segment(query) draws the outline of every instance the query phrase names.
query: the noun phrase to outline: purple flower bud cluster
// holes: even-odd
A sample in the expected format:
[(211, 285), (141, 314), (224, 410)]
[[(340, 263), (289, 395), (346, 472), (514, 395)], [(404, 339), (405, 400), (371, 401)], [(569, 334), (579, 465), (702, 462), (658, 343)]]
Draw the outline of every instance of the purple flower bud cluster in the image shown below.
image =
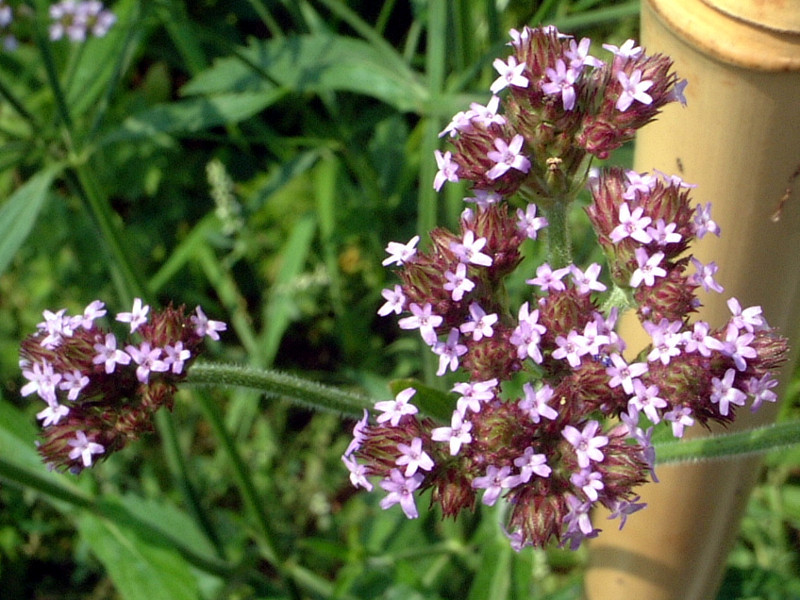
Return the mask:
[(219, 339), (219, 332), (227, 329), (224, 323), (208, 319), (199, 306), (192, 315), (185, 315), (183, 306), (150, 313), (150, 308), (137, 298), (131, 311), (116, 314), (116, 321), (130, 324), (130, 334), (125, 341), (95, 323), (108, 312), (101, 301), (91, 302), (81, 315), (67, 315), (65, 308), (56, 312), (46, 311), (37, 332), (22, 341), (20, 367), (27, 382), (21, 389), (22, 396), (37, 395), (47, 404), (37, 415), (43, 426), (39, 452), (51, 467), (77, 473), (153, 429), (153, 416), (163, 406), (171, 410), (177, 383), (185, 379), (188, 368), (200, 352), (204, 337)]
[[(417, 518), (416, 496), (427, 489), (445, 517), (503, 500), (509, 505), (506, 533), (514, 549), (556, 541), (572, 548), (599, 533), (589, 514), (599, 504), (621, 520), (644, 507), (634, 489), (654, 476), (653, 426), (665, 421), (677, 438), (692, 424), (728, 423), (749, 400), (751, 410), (776, 400), (774, 370), (786, 357), (788, 342), (770, 329), (757, 306), (743, 309), (734, 298), (728, 302), (732, 316), (722, 328), (689, 319), (698, 306), (697, 289), (722, 291), (713, 278), (716, 265), (703, 265), (686, 253), (693, 239), (719, 232), (708, 207), (691, 206), (688, 185), (675, 177), (645, 175), (616, 169), (588, 176), (593, 201), (587, 211), (609, 265), (605, 278), (600, 265), (540, 265), (529, 280), (532, 295), (520, 306), (511, 306), (502, 281), (522, 263), (521, 244), (549, 225), (532, 202), (520, 207), (513, 194), (537, 199), (542, 209), (566, 197), (586, 180), (587, 156), (604, 157), (652, 119), (664, 103), (681, 99), (681, 87), (666, 57), (649, 57), (631, 41), (612, 49), (613, 59), (608, 64), (588, 55), (589, 40), (576, 41), (552, 28), (512, 31), (512, 57), (494, 62), (500, 77), (492, 84), (493, 101), (458, 114), (445, 130), (456, 151), (435, 154), (440, 170), (434, 186), (461, 179), (471, 181), (475, 207), (463, 210), (459, 233), (436, 228), (426, 251), (417, 250), (418, 236), (406, 244), (390, 242), (385, 265), (398, 265), (401, 283), (384, 291), (380, 315), (398, 314), (401, 329), (416, 330), (439, 359), (438, 376), (456, 372), (449, 422), (438, 423), (419, 413), (414, 386), (404, 389), (392, 400), (376, 402), (373, 422), (366, 410), (343, 457), (353, 485), (373, 490), (373, 477), (384, 491), (383, 509), (398, 504), (408, 518)], [(633, 307), (652, 341), (635, 355), (615, 330), (620, 308)]]
[(50, 6), (49, 12), (51, 20), (49, 35), (51, 40), (59, 40), (65, 37), (74, 42), (84, 42), (90, 34), (95, 37), (104, 37), (116, 20), (115, 14), (104, 7), (103, 3), (97, 0), (78, 1), (74, 0), (63, 0)]

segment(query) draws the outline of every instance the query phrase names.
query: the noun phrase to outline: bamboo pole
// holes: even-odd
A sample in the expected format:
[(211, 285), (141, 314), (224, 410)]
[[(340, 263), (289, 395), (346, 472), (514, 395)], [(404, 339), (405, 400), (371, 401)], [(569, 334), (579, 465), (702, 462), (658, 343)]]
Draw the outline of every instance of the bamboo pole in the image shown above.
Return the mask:
[[(642, 43), (649, 53), (662, 52), (674, 58), (676, 71), (690, 82), (686, 91), (688, 108), (669, 104), (660, 119), (642, 130), (637, 139), (635, 169), (640, 172), (658, 169), (698, 185), (692, 197), (699, 203), (712, 202), (712, 216), (722, 229), (722, 237), (707, 236), (693, 247), (693, 254), (704, 263), (715, 261), (719, 266), (717, 279), (725, 288), (724, 294), (704, 295), (698, 317), (718, 327), (731, 316), (725, 301), (733, 295), (744, 306), (761, 305), (769, 322), (794, 341), (800, 320), (800, 148), (800, 0), (770, 3), (740, 0), (644, 0), (642, 8)], [(597, 513), (592, 520), (605, 531), (592, 543), (584, 593), (591, 600), (708, 600), (714, 598), (752, 486), (759, 476), (759, 459), (737, 460), (661, 467), (656, 470), (661, 483), (644, 485), (641, 496), (649, 507), (630, 518), (622, 532), (604, 523), (606, 515)], [(770, 406), (754, 415), (740, 409), (734, 429), (743, 429), (774, 420), (776, 407)], [(634, 318), (622, 323), (623, 336), (634, 350), (647, 343)], [(690, 435), (707, 435), (694, 427)], [(780, 208), (779, 220), (771, 219)], [(787, 186), (793, 190), (786, 199)]]

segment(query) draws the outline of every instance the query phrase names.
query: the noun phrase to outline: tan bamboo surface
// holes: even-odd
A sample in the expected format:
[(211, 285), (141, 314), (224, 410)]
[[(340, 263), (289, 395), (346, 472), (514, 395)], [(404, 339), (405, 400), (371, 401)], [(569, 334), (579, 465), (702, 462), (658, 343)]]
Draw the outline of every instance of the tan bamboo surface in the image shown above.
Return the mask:
[[(640, 172), (658, 169), (698, 185), (692, 196), (699, 203), (712, 202), (712, 216), (722, 229), (722, 238), (709, 235), (693, 247), (693, 254), (703, 262), (717, 261), (717, 281), (726, 288), (723, 294), (699, 292), (704, 305), (696, 316), (715, 327), (723, 325), (731, 315), (725, 301), (734, 295), (744, 307), (761, 304), (769, 323), (796, 342), (800, 318), (800, 154), (800, 1), (765, 2), (741, 0), (644, 0), (642, 8), (642, 43), (649, 53), (661, 52), (673, 57), (678, 74), (689, 81), (686, 91), (688, 107), (671, 103), (657, 121), (641, 130), (636, 143), (635, 169)], [(591, 544), (585, 591), (588, 600), (713, 600), (751, 488), (759, 475), (760, 460), (751, 458), (659, 467), (656, 471), (661, 483), (642, 486), (642, 497), (649, 507), (630, 517), (622, 532), (601, 513), (593, 515), (593, 523), (604, 530)], [(774, 404), (754, 415), (740, 408), (733, 430), (751, 428), (775, 418)], [(625, 319), (622, 333), (635, 353), (647, 343), (635, 319)], [(706, 431), (694, 426), (689, 435), (707, 435)], [(772, 220), (783, 199), (779, 220)], [(781, 378), (787, 380), (790, 368), (786, 367)]]

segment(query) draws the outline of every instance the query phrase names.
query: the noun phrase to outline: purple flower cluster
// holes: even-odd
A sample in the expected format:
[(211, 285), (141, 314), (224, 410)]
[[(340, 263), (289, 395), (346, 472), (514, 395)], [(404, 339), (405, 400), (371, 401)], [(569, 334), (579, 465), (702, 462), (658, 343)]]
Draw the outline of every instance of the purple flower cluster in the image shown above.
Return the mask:
[(103, 3), (97, 0), (78, 1), (74, 0), (64, 0), (50, 6), (49, 13), (52, 21), (49, 28), (50, 39), (55, 41), (65, 37), (74, 42), (84, 42), (90, 34), (95, 37), (104, 37), (116, 20), (115, 14), (104, 7)]
[(150, 313), (150, 308), (137, 298), (131, 311), (116, 314), (116, 320), (130, 325), (130, 337), (123, 342), (112, 332), (97, 326), (95, 321), (108, 313), (100, 300), (90, 303), (81, 315), (67, 315), (65, 308), (56, 312), (46, 311), (36, 333), (22, 342), (20, 366), (27, 382), (21, 389), (22, 396), (37, 395), (47, 404), (37, 415), (43, 427), (39, 452), (51, 467), (77, 472), (92, 465), (97, 458), (103, 458), (152, 429), (153, 414), (162, 406), (171, 409), (177, 383), (186, 378), (186, 370), (200, 352), (204, 337), (219, 339), (219, 332), (227, 329), (224, 323), (208, 319), (199, 306), (192, 315), (186, 316), (183, 307)]
[[(615, 49), (610, 64), (589, 56), (589, 40), (577, 41), (550, 28), (512, 31), (513, 56), (494, 62), (499, 75), (491, 103), (457, 115), (443, 133), (449, 135), (455, 151), (435, 154), (440, 169), (434, 187), (463, 178), (471, 182), (476, 207), (464, 209), (458, 234), (439, 228), (430, 233), (432, 243), (426, 251), (417, 251), (418, 236), (406, 244), (390, 242), (385, 265), (397, 265), (402, 283), (384, 291), (380, 315), (397, 314), (401, 329), (416, 330), (439, 359), (439, 376), (456, 371), (462, 381), (453, 385), (450, 423), (437, 423), (419, 413), (413, 386), (374, 406), (378, 414), (372, 423), (366, 411), (343, 458), (355, 486), (373, 490), (372, 477), (386, 493), (383, 509), (398, 503), (408, 518), (417, 517), (416, 496), (427, 489), (446, 517), (503, 499), (510, 507), (506, 531), (514, 549), (557, 541), (572, 548), (601, 531), (591, 522), (590, 509), (603, 504), (623, 525), (628, 516), (643, 507), (634, 489), (654, 476), (653, 426), (666, 421), (677, 438), (692, 424), (728, 423), (749, 398), (751, 410), (775, 400), (773, 371), (786, 357), (787, 341), (770, 330), (758, 307), (743, 308), (731, 298), (729, 322), (719, 328), (689, 318), (699, 305), (697, 289), (722, 291), (713, 278), (716, 265), (703, 265), (686, 253), (692, 240), (719, 231), (707, 207), (691, 206), (688, 186), (676, 177), (642, 175), (615, 169), (588, 177), (593, 200), (587, 211), (609, 264), (607, 279), (601, 281), (601, 265), (540, 265), (530, 280), (531, 299), (511, 308), (502, 281), (522, 263), (521, 244), (549, 226), (534, 204), (514, 205), (516, 192), (545, 208), (568, 197), (586, 180), (587, 156), (605, 157), (657, 114), (659, 107), (681, 97), (682, 88), (665, 57), (649, 57), (631, 41)], [(620, 308), (634, 307), (652, 342), (633, 356), (615, 328)]]

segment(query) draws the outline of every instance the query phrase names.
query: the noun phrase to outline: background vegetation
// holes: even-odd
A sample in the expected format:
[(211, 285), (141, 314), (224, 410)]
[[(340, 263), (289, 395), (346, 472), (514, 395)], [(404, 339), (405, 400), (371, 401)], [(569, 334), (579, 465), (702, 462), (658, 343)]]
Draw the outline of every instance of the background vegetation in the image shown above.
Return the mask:
[[(21, 34), (18, 50), (0, 52), (0, 383), (0, 598), (174, 600), (201, 598), (562, 599), (578, 597), (586, 554), (558, 550), (512, 552), (499, 529), (495, 509), (445, 522), (434, 511), (408, 522), (399, 510), (381, 511), (375, 495), (355, 492), (340, 461), (353, 425), (334, 414), (312, 414), (283, 400), (241, 391), (185, 389), (171, 415), (161, 415), (156, 433), (78, 477), (48, 473), (35, 455), (35, 413), (42, 407), (19, 396), (18, 343), (37, 326), (43, 309), (79, 311), (94, 298), (105, 300), (113, 311), (127, 310), (135, 295), (157, 304), (201, 304), (209, 316), (229, 322), (229, 331), (206, 358), (281, 369), (385, 399), (389, 380), (413, 375), (431, 380), (433, 368), (413, 336), (401, 335), (394, 320), (376, 317), (381, 290), (395, 281), (381, 265), (389, 240), (404, 241), (439, 224), (453, 224), (464, 205), (457, 185), (437, 197), (432, 188), (438, 133), (457, 110), (488, 99), (494, 57), (506, 55), (507, 30), (527, 24), (555, 24), (565, 32), (619, 45), (638, 31), (638, 2), (601, 1), (335, 0), (120, 0), (110, 5), (119, 20), (106, 37), (81, 44), (50, 42), (42, 32), (49, 2), (41, 0), (30, 6), (40, 22)], [(768, 470), (752, 499), (719, 598), (800, 598), (800, 449), (768, 455)], [(783, 417), (796, 416), (797, 380), (783, 406)], [(576, 212), (577, 235), (592, 241)], [(592, 246), (577, 244), (577, 258), (587, 258)], [(631, 149), (623, 149), (613, 161), (629, 163)]]

